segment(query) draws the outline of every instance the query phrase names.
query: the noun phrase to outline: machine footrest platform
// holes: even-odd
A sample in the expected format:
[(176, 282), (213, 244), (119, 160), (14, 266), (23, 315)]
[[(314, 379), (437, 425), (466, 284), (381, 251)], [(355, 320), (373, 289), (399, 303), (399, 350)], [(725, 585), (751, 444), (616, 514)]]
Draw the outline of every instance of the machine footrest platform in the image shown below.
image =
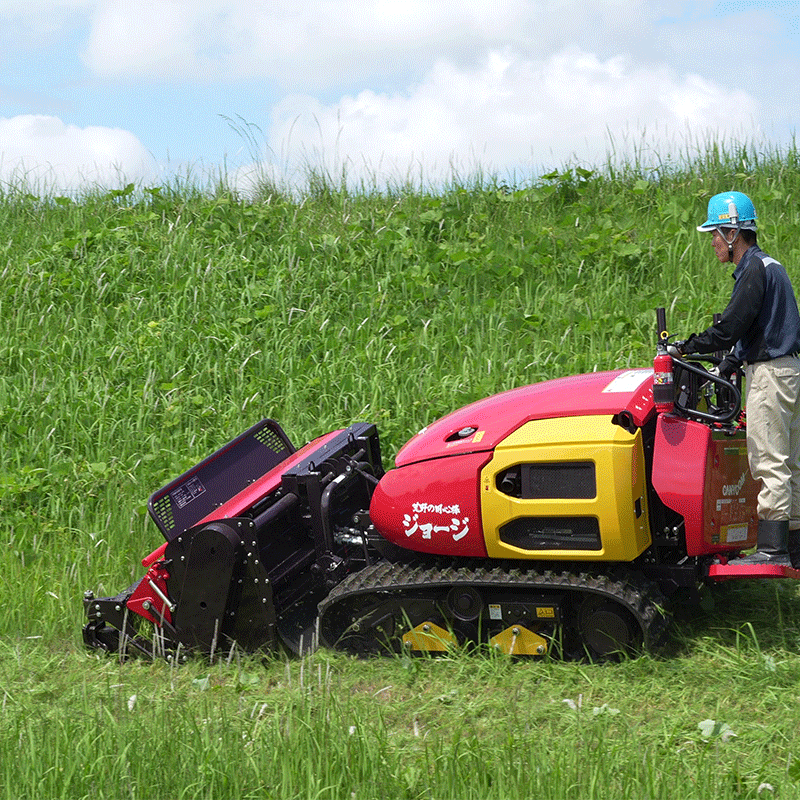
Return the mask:
[(737, 564), (735, 559), (725, 564), (712, 564), (709, 569), (709, 578), (718, 581), (733, 579), (760, 578), (777, 578), (800, 579), (800, 569), (774, 564), (761, 564), (757, 565), (747, 564)]

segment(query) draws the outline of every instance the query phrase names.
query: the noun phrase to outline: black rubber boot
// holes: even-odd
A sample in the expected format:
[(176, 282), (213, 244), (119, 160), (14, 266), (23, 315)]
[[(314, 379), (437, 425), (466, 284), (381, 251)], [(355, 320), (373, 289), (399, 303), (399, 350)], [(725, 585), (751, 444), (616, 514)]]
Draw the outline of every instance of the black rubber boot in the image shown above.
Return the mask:
[(800, 530), (789, 530), (788, 537), (788, 550), (792, 567), (796, 569), (800, 569)]
[(759, 520), (757, 540), (758, 544), (756, 552), (743, 558), (735, 560), (737, 565), (752, 565), (773, 564), (783, 566), (791, 566), (788, 549), (789, 529), (789, 520)]

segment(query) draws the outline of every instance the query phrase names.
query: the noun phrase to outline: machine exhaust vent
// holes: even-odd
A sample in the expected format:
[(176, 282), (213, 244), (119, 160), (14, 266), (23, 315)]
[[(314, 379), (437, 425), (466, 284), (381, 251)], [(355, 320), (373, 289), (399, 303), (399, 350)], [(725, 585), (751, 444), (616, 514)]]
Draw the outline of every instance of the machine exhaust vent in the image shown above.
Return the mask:
[(597, 495), (595, 463), (591, 461), (584, 462), (536, 463), (518, 464), (507, 468), (497, 475), (496, 483), (498, 490), (507, 495), (521, 499), (594, 499)]
[(502, 542), (518, 548), (531, 551), (546, 550), (598, 550), (602, 548), (598, 519), (594, 517), (521, 517), (513, 520), (500, 528), (499, 537)]

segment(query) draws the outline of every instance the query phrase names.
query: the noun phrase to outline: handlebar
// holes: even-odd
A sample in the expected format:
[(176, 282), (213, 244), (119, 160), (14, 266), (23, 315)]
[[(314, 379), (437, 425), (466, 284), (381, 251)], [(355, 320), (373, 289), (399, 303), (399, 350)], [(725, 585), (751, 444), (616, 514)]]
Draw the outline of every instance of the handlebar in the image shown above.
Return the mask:
[[(685, 358), (683, 359), (673, 359), (673, 364), (682, 369), (703, 379), (705, 385), (711, 383), (717, 386), (724, 392), (730, 395), (726, 404), (728, 411), (705, 412), (695, 408), (690, 408), (685, 402), (681, 402), (684, 392), (679, 391), (676, 397), (675, 406), (689, 416), (703, 420), (723, 424), (736, 418), (741, 408), (741, 392), (739, 386), (728, 380), (712, 373)], [(719, 364), (722, 360), (714, 355), (705, 355), (701, 356), (693, 356), (692, 360), (705, 360), (713, 364)]]
[[(710, 354), (693, 354), (685, 357), (672, 357), (675, 391), (674, 408), (686, 416), (711, 423), (722, 424), (730, 422), (737, 417), (741, 408), (741, 377), (737, 376), (735, 383), (712, 373), (697, 364), (691, 362), (704, 361), (716, 366), (723, 360), (719, 356)], [(666, 355), (670, 337), (667, 328), (665, 308), (656, 308), (657, 338), (657, 354)], [(702, 398), (701, 393), (705, 398), (709, 410), (705, 411), (696, 408)], [(683, 373), (689, 373), (689, 381), (682, 382)], [(717, 394), (717, 405), (712, 404), (712, 394)]]

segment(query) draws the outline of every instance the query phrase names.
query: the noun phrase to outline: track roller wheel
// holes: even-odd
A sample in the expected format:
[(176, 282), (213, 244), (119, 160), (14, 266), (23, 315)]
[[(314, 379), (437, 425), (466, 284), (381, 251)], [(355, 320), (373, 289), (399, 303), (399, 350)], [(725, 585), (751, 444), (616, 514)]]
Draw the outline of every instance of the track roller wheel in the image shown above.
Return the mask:
[(478, 619), (484, 607), (484, 602), (477, 590), (470, 586), (454, 586), (447, 595), (447, 607), (454, 618), (463, 622), (473, 622)]
[(641, 632), (632, 614), (620, 604), (601, 596), (590, 595), (581, 603), (578, 614), (578, 627), (582, 643), (590, 657), (602, 660), (625, 654), (634, 653), (641, 644)]

